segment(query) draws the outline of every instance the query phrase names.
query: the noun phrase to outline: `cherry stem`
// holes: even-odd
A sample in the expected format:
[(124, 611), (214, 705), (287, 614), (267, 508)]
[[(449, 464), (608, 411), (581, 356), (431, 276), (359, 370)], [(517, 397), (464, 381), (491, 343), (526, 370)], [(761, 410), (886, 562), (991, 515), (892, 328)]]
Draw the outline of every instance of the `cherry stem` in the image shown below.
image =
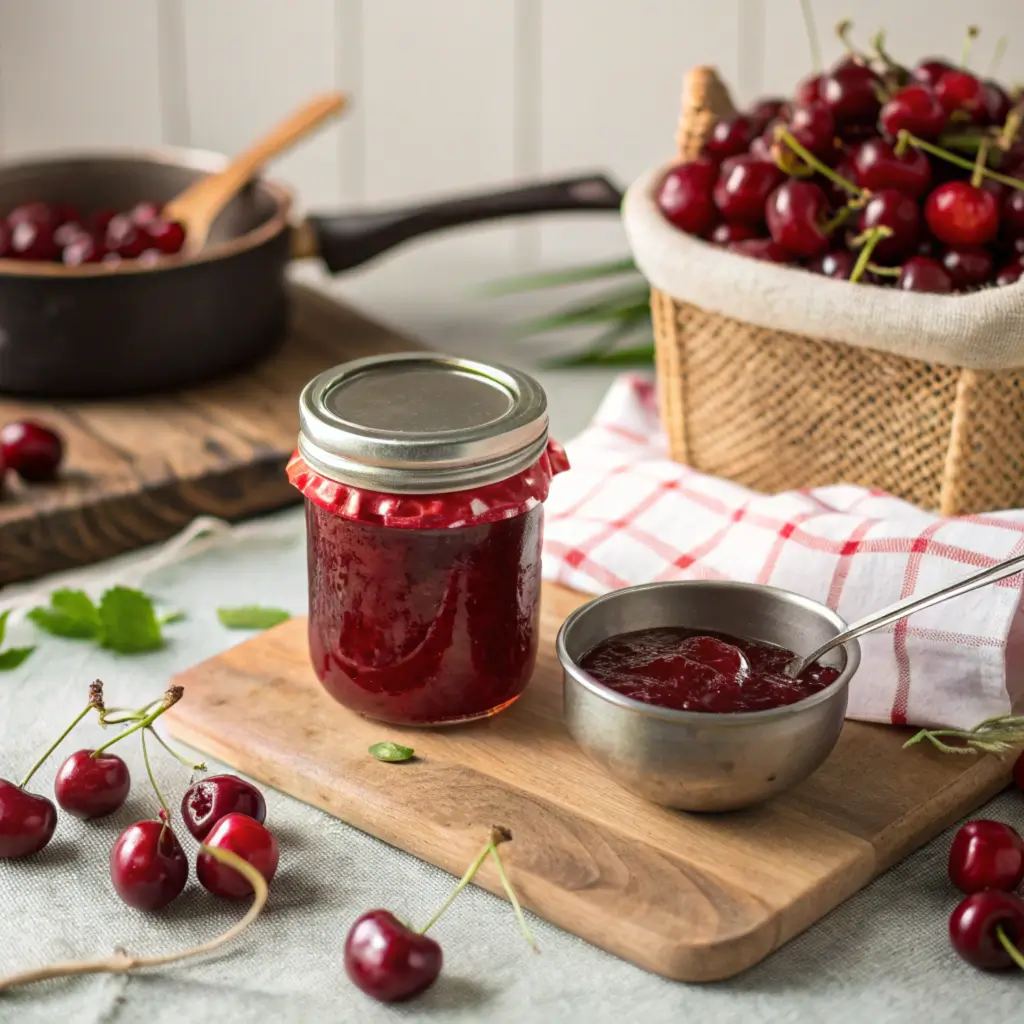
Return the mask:
[(59, 978), (104, 973), (123, 974), (136, 969), (162, 966), (211, 952), (234, 940), (252, 924), (264, 908), (269, 894), (268, 885), (262, 874), (248, 862), (229, 850), (200, 845), (200, 852), (208, 854), (224, 865), (242, 874), (253, 889), (254, 899), (243, 918), (222, 934), (207, 942), (176, 953), (153, 957), (135, 957), (119, 948), (108, 958), (90, 961), (67, 961), (10, 975), (0, 980), (0, 992), (32, 983)]
[(979, 33), (979, 27), (972, 25), (967, 28), (963, 44), (960, 64), (963, 69), (967, 69), (970, 56), (973, 44)]
[(1004, 34), (998, 38), (993, 53), (988, 72), (988, 77), (994, 77), (1003, 58), (1008, 44), (1008, 37)]
[[(947, 150), (914, 136), (905, 129), (901, 129), (899, 133), (900, 144), (906, 139), (907, 144), (933, 154), (955, 165), (971, 171), (975, 171), (976, 163), (961, 157)], [(987, 167), (982, 167), (982, 175), (1019, 190), (1024, 190), (1024, 181), (1001, 174)], [(899, 156), (899, 142), (896, 151)]]
[(848, 205), (843, 207), (830, 219), (823, 224), (821, 228), (823, 234), (830, 236), (836, 229), (850, 220), (857, 211), (853, 206)]
[(900, 67), (887, 51), (884, 44), (885, 38), (885, 29), (880, 29), (870, 41), (872, 48), (880, 61), (889, 68), (897, 68)]
[[(1000, 756), (1017, 751), (1024, 743), (1024, 716), (1000, 715), (985, 720), (969, 730), (949, 729), (922, 729), (903, 744), (905, 749), (926, 740), (943, 753), (975, 756), (979, 751)], [(965, 746), (953, 746), (944, 742), (940, 737), (962, 740)]]
[(168, 753), (193, 772), (200, 772), (208, 770), (206, 762), (193, 763), (187, 758), (173, 749), (160, 735), (156, 730), (151, 727), (146, 727), (148, 732)]
[(147, 728), (161, 715), (180, 700), (183, 694), (183, 688), (179, 686), (173, 686), (166, 691), (159, 707), (147, 714), (128, 728), (120, 732), (106, 743), (94, 750), (91, 756), (96, 757), (111, 746), (137, 731)]
[(1009, 112), (999, 135), (997, 143), (1002, 150), (1008, 150), (1014, 143), (1024, 121), (1024, 104), (1017, 103)]
[(498, 848), (503, 843), (511, 841), (513, 834), (506, 828), (495, 825), (491, 829), (487, 843), (476, 857), (443, 904), (419, 932), (424, 935), (433, 926), (452, 903), (456, 897), (473, 879), (489, 855), (494, 858), (502, 885), (512, 906), (521, 930), (526, 940), (537, 951), (537, 945), (527, 924), (520, 904), (505, 870)]
[(892, 267), (887, 267), (876, 264), (869, 261), (867, 264), (867, 269), (874, 274), (882, 276), (899, 277), (901, 273), (900, 268)]
[(849, 19), (843, 19), (837, 23), (835, 31), (837, 35), (852, 58), (862, 58), (862, 56), (856, 49), (849, 39), (849, 34), (853, 28), (853, 22)]
[(170, 812), (165, 799), (162, 794), (156, 781), (151, 766), (146, 743), (146, 734), (147, 730), (143, 729), (141, 733), (141, 743), (143, 755), (143, 759), (149, 780), (156, 795), (161, 808), (164, 813), (162, 818), (165, 829), (170, 816)]
[(20, 784), (18, 788), (23, 790), (37, 771), (49, 757), (83, 719), (94, 709), (102, 712), (103, 708), (102, 695), (102, 683), (98, 679), (90, 685), (89, 694), (89, 702), (57, 739), (32, 766)]
[(810, 0), (801, 0), (801, 8), (805, 29), (807, 34), (812, 66), (812, 72), (817, 76), (822, 70), (822, 57), (819, 39)]
[(1020, 968), (1024, 971), (1024, 955), (1012, 940), (1006, 934), (1001, 925), (997, 925), (995, 930), (997, 938), (1012, 961)]
[(875, 247), (884, 238), (892, 236), (893, 232), (891, 228), (885, 225), (879, 225), (861, 234), (855, 241), (861, 241), (863, 244), (849, 279), (851, 283), (857, 283), (865, 270)]
[(979, 147), (972, 173), (970, 181), (972, 187), (977, 188), (981, 186), (987, 162), (990, 145), (990, 140), (984, 139)]
[(801, 145), (785, 126), (780, 125), (775, 128), (775, 137), (782, 141), (800, 157), (804, 162), (830, 180), (839, 187), (859, 198), (864, 195), (864, 191), (838, 174), (817, 158)]

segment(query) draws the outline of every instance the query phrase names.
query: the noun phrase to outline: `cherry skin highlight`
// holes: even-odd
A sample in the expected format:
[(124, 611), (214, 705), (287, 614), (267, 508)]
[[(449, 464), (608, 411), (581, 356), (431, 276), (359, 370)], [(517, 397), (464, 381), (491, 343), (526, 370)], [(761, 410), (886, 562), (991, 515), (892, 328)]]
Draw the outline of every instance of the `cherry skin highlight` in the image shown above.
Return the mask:
[(381, 1002), (396, 1002), (409, 999), (425, 991), (440, 974), (443, 964), (443, 954), (440, 945), (429, 937), (416, 933), (397, 920), (391, 912), (379, 909), (367, 912), (359, 917), (348, 932), (344, 950), (345, 970), (351, 981), (364, 993)]
[(150, 911), (160, 909), (174, 900), (184, 888), (188, 877), (188, 862), (178, 840), (169, 826), (158, 820), (146, 820), (129, 826), (118, 837), (110, 853), (110, 868), (111, 880), (116, 892), (125, 903), (137, 909)]
[(53, 803), (45, 797), (26, 792), (13, 783), (0, 779), (0, 859), (10, 859), (28, 856), (41, 850), (48, 844), (54, 833), (57, 821), (57, 810)]
[(755, 136), (752, 120), (743, 115), (737, 115), (733, 117), (721, 119), (716, 123), (703, 147), (704, 153), (718, 161), (745, 152)]
[(979, 819), (967, 823), (958, 830), (949, 853), (948, 871), (951, 882), (966, 895), (986, 889), (1014, 890), (1024, 877), (1024, 839), (1011, 827), (1001, 822)]
[(856, 255), (847, 249), (835, 249), (808, 264), (808, 269), (815, 273), (836, 279), (849, 279), (856, 263)]
[(1019, 259), (1006, 265), (999, 270), (995, 277), (995, 283), (999, 286), (1004, 286), (1014, 284), (1019, 280), (1024, 272), (1024, 266)]
[(990, 251), (983, 246), (952, 248), (946, 249), (942, 256), (941, 262), (957, 289), (964, 289), (983, 285), (993, 278), (994, 260)]
[(262, 824), (266, 816), (266, 805), (262, 793), (252, 784), (236, 775), (226, 774), (207, 777), (195, 783), (186, 792), (181, 803), (181, 816), (190, 833), (199, 841), (203, 841), (216, 824), (229, 814), (237, 813), (245, 815)]
[(1015, 946), (1024, 952), (1024, 902), (1016, 895), (1003, 891), (990, 889), (974, 893), (966, 897), (954, 910), (949, 920), (949, 936), (954, 949), (967, 962), (983, 970), (999, 970), (1014, 966), (1013, 960), (1000, 941), (997, 932), (999, 928)]
[(728, 246), (734, 243), (762, 237), (760, 231), (755, 227), (737, 222), (719, 222), (706, 236), (708, 240), (717, 245)]
[[(230, 851), (246, 861), (259, 871), (269, 884), (275, 875), (279, 860), (279, 851), (276, 839), (262, 824), (245, 814), (233, 813), (219, 820), (204, 839), (205, 845)], [(253, 890), (249, 882), (236, 870), (218, 861), (208, 853), (200, 852), (197, 859), (196, 872), (199, 882), (210, 892), (227, 899), (240, 900), (252, 895)]]
[(13, 421), (0, 428), (0, 451), (5, 465), (27, 481), (34, 482), (50, 481), (55, 478), (63, 456), (63, 442), (56, 432), (38, 423), (31, 421)]
[(111, 813), (123, 806), (131, 787), (130, 773), (124, 761), (114, 753), (105, 751), (93, 758), (92, 750), (84, 749), (71, 754), (58, 769), (54, 784), (55, 795), (58, 805), (69, 814), (80, 819), (98, 818)]

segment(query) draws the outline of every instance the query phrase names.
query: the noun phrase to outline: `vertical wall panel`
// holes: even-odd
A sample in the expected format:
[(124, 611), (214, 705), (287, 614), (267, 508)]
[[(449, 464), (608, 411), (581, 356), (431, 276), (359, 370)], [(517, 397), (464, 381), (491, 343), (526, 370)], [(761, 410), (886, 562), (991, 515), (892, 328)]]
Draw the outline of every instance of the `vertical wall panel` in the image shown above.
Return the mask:
[(67, 0), (0, 0), (0, 129), (5, 154), (77, 147), (151, 145), (161, 142), (162, 122), (159, 86), (158, 0), (91, 0), (87, 3), (72, 3)]
[[(541, 153), (545, 172), (598, 167), (607, 169), (624, 185), (645, 168), (672, 155), (683, 73), (695, 64), (713, 64), (732, 82), (737, 81), (740, 0), (632, 0), (628, 4), (617, 0), (543, 0), (542, 17)], [(588, 224), (565, 217), (543, 230), (542, 252), (545, 262), (564, 258), (589, 259), (626, 251), (621, 228), (610, 221)]]
[[(185, 69), (191, 144), (233, 154), (304, 101), (338, 85), (337, 39), (344, 26), (338, 25), (334, 0), (304, 0), (300, 3), (282, 3), (278, 0), (184, 0)], [(297, 189), (299, 203), (306, 208), (336, 205), (342, 197), (341, 155), (346, 125), (342, 118), (275, 163), (271, 172)]]

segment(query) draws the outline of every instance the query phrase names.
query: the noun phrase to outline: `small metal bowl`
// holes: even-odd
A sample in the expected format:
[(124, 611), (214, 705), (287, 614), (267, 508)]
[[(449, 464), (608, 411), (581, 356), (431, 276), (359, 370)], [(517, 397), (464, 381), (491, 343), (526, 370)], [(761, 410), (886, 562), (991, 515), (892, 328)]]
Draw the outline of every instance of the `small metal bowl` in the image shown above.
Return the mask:
[(571, 614), (562, 625), (555, 645), (563, 670), (564, 716), (570, 734), (590, 758), (623, 787), (661, 806), (703, 812), (736, 810), (771, 799), (802, 781), (822, 764), (836, 744), (845, 718), (848, 684), (859, 666), (860, 650), (855, 640), (823, 657), (823, 663), (840, 669), (841, 675), (829, 687), (798, 703), (762, 711), (724, 714), (680, 711), (646, 704), (624, 696), (600, 684), (579, 667), (578, 661), (597, 644), (613, 634), (669, 626), (715, 631), (776, 644), (797, 652), (812, 651), (848, 625), (826, 606), (796, 594), (769, 586), (715, 581), (684, 581), (641, 585), (618, 590), (591, 601)]

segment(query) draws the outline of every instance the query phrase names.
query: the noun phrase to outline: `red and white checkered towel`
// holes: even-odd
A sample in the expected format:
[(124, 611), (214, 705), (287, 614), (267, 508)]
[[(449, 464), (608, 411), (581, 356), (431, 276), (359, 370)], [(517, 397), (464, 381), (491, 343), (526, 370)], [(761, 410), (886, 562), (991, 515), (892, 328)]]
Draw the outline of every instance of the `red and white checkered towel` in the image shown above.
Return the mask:
[[(949, 518), (935, 516), (882, 492), (849, 485), (765, 495), (671, 462), (658, 420), (653, 384), (638, 375), (624, 375), (613, 385), (591, 425), (567, 447), (572, 469), (554, 480), (546, 507), (544, 578), (593, 594), (632, 584), (670, 579), (721, 578), (770, 584), (821, 600), (850, 622), (910, 594), (930, 592), (1005, 558), (1024, 553), (1024, 510)], [(1024, 615), (1019, 612), (1023, 574), (921, 612), (861, 639), (862, 664), (850, 690), (849, 717), (889, 723), (969, 728), (987, 717), (1024, 708), (1024, 648)]]

